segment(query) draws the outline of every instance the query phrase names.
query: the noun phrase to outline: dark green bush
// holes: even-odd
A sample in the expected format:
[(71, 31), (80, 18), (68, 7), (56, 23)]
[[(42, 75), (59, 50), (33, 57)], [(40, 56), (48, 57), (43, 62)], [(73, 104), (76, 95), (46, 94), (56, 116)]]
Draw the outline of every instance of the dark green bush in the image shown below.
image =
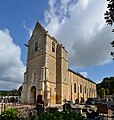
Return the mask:
[[(67, 112), (47, 112), (39, 113), (37, 116), (33, 115), (32, 117), (24, 119), (24, 117), (23, 120), (84, 120), (84, 117), (80, 114), (79, 113), (66, 111)], [(8, 109), (6, 111), (2, 112), (2, 114), (0, 116), (0, 120), (22, 120), (20, 117), (19, 119), (19, 115), (20, 115), (18, 111), (15, 109), (12, 108)]]
[(12, 108), (7, 109), (6, 111), (2, 112), (0, 116), (0, 120), (18, 120), (19, 119), (18, 115), (19, 117), (19, 113), (16, 109)]
[(47, 112), (45, 113), (41, 113), (37, 115), (39, 116), (32, 116), (30, 120), (84, 120), (84, 117), (82, 115), (75, 112), (56, 112), (50, 113), (52, 112)]

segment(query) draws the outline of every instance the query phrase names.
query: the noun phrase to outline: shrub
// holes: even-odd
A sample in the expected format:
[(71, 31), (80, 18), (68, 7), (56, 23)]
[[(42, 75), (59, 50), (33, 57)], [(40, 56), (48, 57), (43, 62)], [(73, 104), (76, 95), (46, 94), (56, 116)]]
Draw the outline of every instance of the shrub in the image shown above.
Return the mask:
[(30, 120), (84, 120), (84, 117), (80, 114), (75, 112), (71, 112), (65, 111), (67, 112), (47, 112), (38, 114), (38, 116), (34, 117), (36, 116), (32, 116)]
[(19, 117), (19, 113), (16, 109), (12, 108), (7, 109), (6, 111), (2, 112), (0, 116), (0, 120), (18, 120), (19, 119), (18, 115)]

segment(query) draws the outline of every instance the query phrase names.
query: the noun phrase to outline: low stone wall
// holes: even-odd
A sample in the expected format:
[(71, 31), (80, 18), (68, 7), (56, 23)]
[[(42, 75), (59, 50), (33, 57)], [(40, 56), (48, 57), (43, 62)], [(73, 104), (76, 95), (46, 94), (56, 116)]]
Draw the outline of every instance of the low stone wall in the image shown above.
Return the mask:
[(19, 110), (20, 111), (22, 111), (26, 109), (34, 109), (36, 107), (32, 105), (19, 104), (17, 103), (0, 103), (0, 114), (6, 110), (6, 109), (11, 108), (15, 108)]
[(0, 103), (0, 114), (5, 111), (6, 107), (4, 103)]

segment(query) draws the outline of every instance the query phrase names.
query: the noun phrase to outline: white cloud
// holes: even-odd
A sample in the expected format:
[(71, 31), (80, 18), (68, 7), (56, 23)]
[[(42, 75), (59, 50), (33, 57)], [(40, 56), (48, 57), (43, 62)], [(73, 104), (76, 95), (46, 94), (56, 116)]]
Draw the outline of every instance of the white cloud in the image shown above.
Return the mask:
[(78, 3), (79, 6), (82, 6), (83, 9), (86, 9), (88, 5), (89, 1), (90, 0), (79, 0)]
[(88, 73), (86, 72), (80, 72), (80, 74), (86, 78), (88, 78)]
[(21, 52), (20, 47), (13, 43), (13, 40), (11, 36), (10, 35), (9, 31), (6, 29), (4, 30), (0, 30), (0, 89), (13, 89), (19, 87), (20, 84), (21, 86), (23, 79), (23, 75), (25, 68), (21, 60)]
[(104, 80), (99, 80), (95, 82), (97, 83), (96, 84), (100, 83)]
[(49, 0), (49, 5), (50, 5), (49, 9), (45, 12), (45, 16), (47, 24), (46, 27), (50, 34), (56, 38), (57, 40), (65, 46), (69, 53), (69, 56), (70, 66), (74, 67), (88, 67), (96, 65), (101, 65), (106, 63), (111, 62), (112, 58), (111, 59), (110, 53), (113, 49), (110, 44), (114, 37), (111, 31), (112, 28), (106, 25), (104, 18), (104, 12), (106, 11), (106, 7), (107, 5), (106, 1), (92, 0), (66, 0), (60, 0), (60, 2)]
[(25, 25), (25, 21), (23, 21), (23, 26), (29, 33), (29, 37), (31, 37), (32, 33), (32, 29), (31, 29)]

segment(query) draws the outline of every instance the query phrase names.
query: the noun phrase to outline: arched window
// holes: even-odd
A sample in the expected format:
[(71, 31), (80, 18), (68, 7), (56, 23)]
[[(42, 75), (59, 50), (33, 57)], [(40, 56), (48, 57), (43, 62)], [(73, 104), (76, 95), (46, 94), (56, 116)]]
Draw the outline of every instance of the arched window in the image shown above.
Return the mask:
[(36, 42), (35, 45), (35, 53), (38, 49), (38, 42)]
[(76, 93), (76, 83), (74, 83), (74, 93)]
[(86, 85), (85, 87), (85, 94), (86, 92)]
[(82, 93), (82, 85), (80, 85), (80, 93)]
[(52, 52), (56, 53), (55, 52), (55, 44), (56, 43), (52, 42)]

